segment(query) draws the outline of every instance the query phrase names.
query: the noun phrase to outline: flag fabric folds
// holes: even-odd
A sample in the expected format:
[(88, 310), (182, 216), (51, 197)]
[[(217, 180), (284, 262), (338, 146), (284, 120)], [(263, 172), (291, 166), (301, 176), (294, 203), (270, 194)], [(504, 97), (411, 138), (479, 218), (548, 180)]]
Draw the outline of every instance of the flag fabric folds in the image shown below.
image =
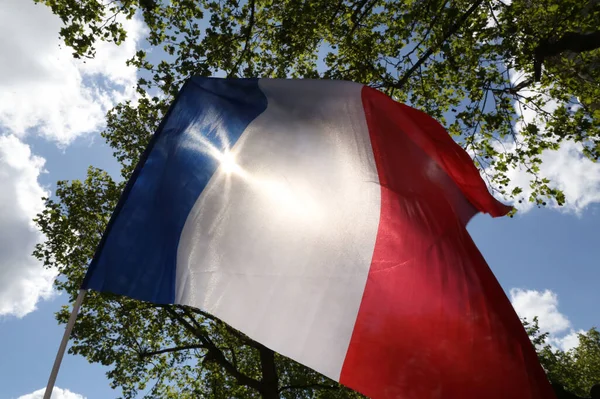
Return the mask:
[(186, 82), (155, 135), (125, 190), (81, 287), (147, 301), (190, 305), (211, 313), (258, 342), (372, 398), (551, 398), (553, 393), (526, 334), (503, 291), (466, 230), (466, 224), (478, 211), (501, 217), (510, 210), (492, 197), (467, 153), (456, 144), (439, 123), (422, 112), (396, 102), (376, 90), (351, 82), (316, 80), (223, 79), (194, 77)]

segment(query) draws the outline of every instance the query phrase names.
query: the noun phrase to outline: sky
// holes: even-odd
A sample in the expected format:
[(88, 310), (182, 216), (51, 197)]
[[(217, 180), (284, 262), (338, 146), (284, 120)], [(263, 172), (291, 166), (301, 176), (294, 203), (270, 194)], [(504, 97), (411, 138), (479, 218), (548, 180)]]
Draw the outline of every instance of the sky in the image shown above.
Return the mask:
[[(51, 286), (56, 272), (44, 269), (31, 255), (35, 244), (43, 239), (31, 220), (43, 207), (42, 197), (52, 195), (57, 180), (83, 178), (89, 164), (105, 169), (116, 177), (119, 168), (99, 134), (103, 126), (105, 112), (121, 100), (133, 98), (136, 71), (125, 66), (125, 62), (143, 42), (145, 27), (137, 20), (127, 21), (128, 39), (121, 47), (103, 43), (98, 49), (97, 58), (86, 62), (73, 60), (68, 49), (60, 46), (58, 31), (61, 23), (47, 8), (27, 0), (1, 0), (0, 5), (0, 53), (3, 57), (0, 69), (0, 225), (0, 399), (32, 399), (41, 398), (63, 331), (54, 318), (54, 313), (67, 302), (65, 297), (57, 294)], [(600, 223), (600, 166), (580, 157), (576, 143), (568, 143), (559, 152), (545, 154), (541, 173), (555, 182), (566, 194), (567, 204), (560, 208), (551, 205), (542, 209), (521, 204), (516, 218), (493, 219), (479, 214), (469, 225), (470, 232), (519, 314), (524, 317), (538, 316), (542, 330), (550, 332), (551, 342), (557, 348), (568, 349), (577, 344), (577, 333), (600, 325), (600, 317), (596, 304), (600, 302), (600, 280), (598, 227)], [(116, 397), (119, 393), (110, 388), (105, 368), (80, 357), (65, 355), (53, 399), (92, 399)], [(527, 178), (520, 170), (512, 170), (511, 175), (517, 183)]]

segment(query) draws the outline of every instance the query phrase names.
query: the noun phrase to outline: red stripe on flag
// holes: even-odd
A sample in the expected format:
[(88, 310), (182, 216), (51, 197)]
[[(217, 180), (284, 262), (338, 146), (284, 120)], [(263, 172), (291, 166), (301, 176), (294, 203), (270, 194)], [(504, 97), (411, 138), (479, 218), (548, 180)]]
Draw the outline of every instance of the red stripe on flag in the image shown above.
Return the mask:
[(509, 301), (466, 230), (466, 222), (475, 212), (471, 203), (479, 210), (496, 215), (504, 214), (509, 209), (491, 197), (468, 155), (453, 141), (438, 123), (425, 114), (395, 102), (376, 90), (364, 88), (362, 96), (382, 191), (381, 219), (372, 262), (361, 305), (339, 381), (375, 399), (390, 398), (553, 398), (553, 393), (526, 334)]

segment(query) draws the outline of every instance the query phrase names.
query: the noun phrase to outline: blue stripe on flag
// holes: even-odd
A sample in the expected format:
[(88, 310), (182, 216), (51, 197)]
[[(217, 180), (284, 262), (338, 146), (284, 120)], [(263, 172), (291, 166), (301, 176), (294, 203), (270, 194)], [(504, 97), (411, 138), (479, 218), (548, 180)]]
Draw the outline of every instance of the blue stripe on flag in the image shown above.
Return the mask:
[(210, 152), (212, 148), (222, 152), (234, 145), (251, 121), (267, 108), (267, 99), (260, 90), (256, 79), (224, 79), (193, 77), (185, 84), (152, 140), (146, 154), (132, 177), (119, 202), (82, 285), (83, 288), (123, 295), (136, 299), (160, 303), (173, 303), (175, 296), (176, 258), (180, 236), (188, 215), (194, 204), (218, 166), (218, 162)]

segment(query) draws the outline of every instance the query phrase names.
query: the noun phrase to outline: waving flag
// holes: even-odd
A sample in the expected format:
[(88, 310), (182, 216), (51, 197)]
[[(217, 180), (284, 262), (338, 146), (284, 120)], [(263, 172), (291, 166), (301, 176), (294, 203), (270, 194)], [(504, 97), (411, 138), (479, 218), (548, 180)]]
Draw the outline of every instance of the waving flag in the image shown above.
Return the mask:
[(126, 189), (85, 278), (83, 288), (109, 292), (149, 302), (186, 304), (207, 311), (264, 345), (373, 398), (552, 398), (551, 389), (525, 332), (501, 288), (467, 232), (466, 223), (478, 211), (501, 217), (510, 209), (491, 197), (470, 158), (432, 118), (363, 85), (340, 81), (224, 79), (192, 78), (185, 84), (156, 134)]

